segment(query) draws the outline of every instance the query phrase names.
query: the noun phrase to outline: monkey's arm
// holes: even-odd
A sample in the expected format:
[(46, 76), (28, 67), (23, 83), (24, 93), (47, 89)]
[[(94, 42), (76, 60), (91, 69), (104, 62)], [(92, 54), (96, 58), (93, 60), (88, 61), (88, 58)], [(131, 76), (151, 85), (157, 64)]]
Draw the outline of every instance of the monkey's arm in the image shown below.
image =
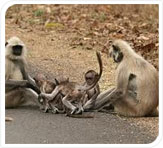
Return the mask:
[[(34, 80), (31, 78), (26, 69), (26, 63), (24, 63), (24, 60), (20, 59), (15, 59), (17, 60), (12, 60), (12, 61), (16, 66), (17, 64), (19, 68), (23, 77), (23, 80), (27, 80), (28, 82), (27, 81), (26, 85), (22, 84), (23, 86), (20, 87), (25, 87), (30, 88), (39, 94), (41, 93), (40, 89), (38, 88)], [(18, 82), (17, 83), (18, 85)]]
[(48, 99), (48, 101), (52, 101), (60, 92), (59, 88), (57, 87), (56, 87), (51, 94), (43, 93), (41, 93), (40, 97), (46, 97), (44, 98)]
[(97, 109), (102, 109), (100, 108), (106, 107), (104, 106), (112, 103), (113, 103), (118, 99), (119, 99), (123, 98), (124, 94), (123, 96), (123, 91), (119, 89), (110, 89), (112, 90), (108, 90), (105, 92), (103, 92), (109, 94), (105, 96), (102, 94), (103, 97), (101, 97), (101, 94), (97, 96), (97, 97), (94, 107), (95, 111)]
[(21, 87), (25, 87), (24, 88), (28, 86), (28, 81), (26, 80), (19, 80), (21, 81), (13, 80), (6, 80), (5, 83), (6, 92), (7, 92), (14, 89)]
[(28, 81), (26, 80), (6, 80), (5, 83), (5, 87), (14, 87), (12, 88), (17, 87), (27, 87), (28, 85)]
[(92, 95), (92, 97), (85, 103), (83, 107), (84, 111), (86, 111), (90, 109), (93, 109), (94, 108), (96, 99), (99, 94), (99, 91), (96, 87), (94, 95)]
[(95, 107), (93, 108), (98, 109), (99, 109), (105, 106), (106, 104), (113, 103), (118, 99), (122, 99), (125, 95), (127, 91), (128, 84), (129, 74), (126, 68), (125, 67), (123, 72), (122, 70), (120, 71), (119, 72), (117, 76), (116, 83), (116, 88), (109, 90), (105, 91), (105, 92), (100, 94), (97, 98), (95, 103)]
[(128, 69), (123, 67), (123, 68), (120, 69), (116, 77), (116, 89), (121, 89), (123, 92), (124, 94), (127, 90), (129, 77), (130, 73), (129, 73)]
[(34, 79), (28, 74), (28, 77), (27, 78), (30, 83), (34, 85), (36, 85), (36, 83)]
[(62, 98), (62, 103), (69, 109), (71, 109), (71, 114), (73, 114), (77, 111), (77, 107), (74, 106), (69, 100), (69, 94), (66, 95), (66, 96)]
[(37, 92), (39, 95), (41, 92), (39, 88), (36, 84), (34, 79), (28, 74), (28, 79), (27, 79), (29, 83), (33, 88), (33, 90)]
[(8, 91), (21, 87), (19, 88), (23, 87), (26, 88), (30, 88), (39, 94), (40, 92), (40, 90), (35, 86), (30, 83), (26, 80), (7, 80), (6, 79), (5, 84), (6, 91)]
[(129, 75), (127, 69), (124, 73), (124, 71), (119, 72), (119, 74), (118, 74), (116, 82), (117, 82), (116, 87), (116, 88), (107, 95), (105, 97), (101, 98), (102, 100), (102, 104), (107, 104), (107, 102), (110, 103), (108, 102), (112, 102), (112, 103), (118, 99), (122, 98), (126, 95), (128, 84)]

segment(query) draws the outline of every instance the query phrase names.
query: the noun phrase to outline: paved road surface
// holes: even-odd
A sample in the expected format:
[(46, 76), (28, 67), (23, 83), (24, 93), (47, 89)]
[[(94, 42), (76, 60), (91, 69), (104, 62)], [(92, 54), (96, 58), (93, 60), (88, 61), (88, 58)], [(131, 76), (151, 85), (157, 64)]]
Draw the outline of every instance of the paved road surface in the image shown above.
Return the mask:
[(6, 115), (14, 118), (14, 122), (7, 122), (5, 132), (6, 130), (6, 144), (43, 144), (41, 143), (48, 144), (48, 143), (55, 144), (95, 144), (95, 143), (102, 144), (107, 144), (130, 143), (150, 143), (156, 139), (150, 135), (148, 131), (144, 131), (128, 122), (116, 116), (105, 113), (98, 113), (100, 112), (93, 113), (96, 117), (89, 119), (79, 119), (67, 117), (63, 116), (65, 115), (57, 114), (56, 115), (49, 113), (43, 113), (37, 108), (31, 108), (27, 108), (11, 109), (6, 110)]

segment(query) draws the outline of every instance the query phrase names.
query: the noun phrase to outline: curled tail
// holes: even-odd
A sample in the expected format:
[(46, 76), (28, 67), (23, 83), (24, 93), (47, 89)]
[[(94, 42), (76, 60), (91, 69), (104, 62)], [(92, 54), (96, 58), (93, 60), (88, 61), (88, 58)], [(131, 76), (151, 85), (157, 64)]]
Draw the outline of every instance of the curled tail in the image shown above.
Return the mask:
[(103, 69), (102, 59), (101, 58), (101, 54), (100, 53), (96, 51), (96, 54), (99, 65), (100, 70), (99, 73), (99, 77), (98, 82), (101, 77)]
[(90, 114), (66, 114), (67, 117), (78, 118), (94, 118), (94, 115)]
[(99, 75), (97, 79), (95, 81), (93, 85), (92, 83), (92, 85), (85, 88), (85, 91), (92, 89), (94, 86), (95, 88), (96, 83), (97, 84), (101, 77), (103, 70), (103, 66), (102, 62), (101, 55), (100, 53), (96, 51), (96, 54), (99, 65), (99, 69), (100, 69), (98, 76)]

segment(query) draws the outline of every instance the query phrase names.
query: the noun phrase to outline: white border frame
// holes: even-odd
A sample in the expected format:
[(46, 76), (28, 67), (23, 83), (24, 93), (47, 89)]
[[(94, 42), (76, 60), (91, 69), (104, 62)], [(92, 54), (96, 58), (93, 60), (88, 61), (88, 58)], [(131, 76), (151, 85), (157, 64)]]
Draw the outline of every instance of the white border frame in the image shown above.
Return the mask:
[[(162, 87), (163, 89), (163, 77), (162, 79), (163, 73), (163, 68), (161, 64), (163, 63), (163, 59), (162, 40), (162, 36), (163, 32), (162, 29), (163, 25), (162, 20), (162, 13), (163, 13), (162, 9), (163, 5), (161, 0), (157, 0), (153, 1), (149, 0), (143, 0), (139, 1), (135, 0), (129, 1), (116, 0), (112, 1), (108, 0), (89, 0), (85, 1), (79, 0), (37, 0), (25, 0), (27, 1), (19, 0), (12, 0), (3, 3), (3, 7), (1, 7), (0, 14), (1, 21), (0, 26), (0, 34), (1, 32), (0, 41), (0, 92), (0, 118), (1, 116), (0, 125), (0, 138), (1, 136), (0, 142), (0, 146), (3, 147), (17, 147), (15, 148), (22, 147), (71, 147), (69, 148), (76, 147), (82, 147), (86, 146), (93, 147), (141, 147), (152, 147), (156, 146), (161, 142), (162, 138), (162, 124), (163, 126), (162, 117), (162, 103), (163, 103), (161, 98), (163, 97), (161, 90)], [(5, 14), (7, 9), (14, 4), (158, 4), (159, 6), (159, 91), (159, 121), (159, 135), (155, 141), (153, 143), (149, 144), (90, 144), (92, 145), (84, 144), (65, 144), (67, 145), (59, 144), (5, 144), (5, 99), (2, 98), (5, 98), (5, 63), (5, 34)]]

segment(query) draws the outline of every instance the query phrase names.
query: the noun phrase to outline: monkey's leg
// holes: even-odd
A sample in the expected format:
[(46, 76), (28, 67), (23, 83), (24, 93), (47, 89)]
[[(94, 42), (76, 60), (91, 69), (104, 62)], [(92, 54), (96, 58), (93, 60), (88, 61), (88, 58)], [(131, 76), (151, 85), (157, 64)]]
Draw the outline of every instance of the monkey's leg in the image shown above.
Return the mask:
[(65, 106), (69, 109), (71, 109), (71, 114), (74, 114), (76, 112), (77, 108), (77, 107), (74, 106), (71, 102), (67, 100), (69, 96), (70, 95), (65, 95), (67, 96), (63, 97), (62, 101)]
[(153, 110), (153, 111), (146, 115), (148, 117), (158, 117), (159, 115), (159, 111), (158, 106), (157, 108)]
[(16, 89), (15, 89), (11, 91), (6, 93), (5, 96), (5, 106), (6, 108), (15, 107), (23, 105), (28, 105), (30, 102), (30, 105), (35, 105), (39, 106), (39, 102), (37, 100), (38, 94), (36, 92), (29, 88), (18, 88)]
[(98, 99), (99, 100), (102, 98), (106, 97), (108, 95), (114, 90), (115, 90), (115, 88), (111, 88), (111, 89), (105, 91), (99, 94), (96, 100)]
[(31, 86), (32, 84), (32, 89), (38, 93), (39, 95), (41, 92), (37, 85), (36, 84), (34, 79), (29, 75), (28, 76), (28, 81), (30, 84)]
[(47, 101), (51, 101), (58, 95), (59, 91), (57, 87), (56, 87), (51, 94), (41, 93), (40, 96), (43, 97), (47, 98), (49, 100)]
[(83, 98), (82, 96), (82, 103), (84, 107), (84, 103), (85, 105), (88, 100), (88, 94), (85, 94)]
[(38, 97), (39, 95), (33, 90), (29, 88), (25, 88), (27, 89), (24, 89), (24, 97), (26, 102), (22, 105), (26, 105), (30, 104), (35, 105), (40, 107), (40, 102), (39, 104)]
[(84, 111), (87, 111), (94, 108), (96, 99), (98, 95), (98, 92), (96, 92), (91, 98), (91, 99), (86, 102), (83, 107)]
[(39, 95), (38, 97), (38, 101), (40, 104), (40, 110), (43, 110), (44, 113), (48, 112), (48, 111), (50, 108), (50, 106), (47, 99), (42, 97)]
[(46, 113), (47, 113), (50, 108), (51, 108), (49, 102), (48, 104), (48, 100), (45, 98), (44, 97), (43, 104), (43, 112)]
[(7, 80), (6, 79), (5, 84), (6, 91), (9, 91), (19, 87), (27, 87), (28, 81), (26, 80), (18, 80), (20, 81), (14, 80)]
[(102, 97), (99, 95), (96, 100), (94, 109), (100, 109), (100, 108), (105, 106), (106, 104), (113, 103), (118, 99), (119, 99), (123, 98), (123, 94), (124, 95), (122, 90), (118, 89), (112, 89), (107, 91), (109, 92), (107, 94), (109, 95), (101, 95), (105, 97)]
[(31, 84), (36, 85), (36, 83), (34, 79), (29, 75), (28, 76), (28, 80)]
[(82, 103), (80, 101), (78, 104), (78, 112), (77, 110), (76, 114), (81, 114), (84, 110), (82, 106)]
[(25, 101), (24, 97), (23, 96), (23, 90), (21, 89), (15, 89), (6, 93), (5, 94), (5, 107), (7, 108), (11, 108), (16, 107), (24, 103)]
[[(102, 98), (103, 98), (110, 94), (115, 88), (111, 88), (113, 89), (107, 90), (103, 92), (98, 95), (98, 91), (97, 94), (94, 94), (91, 99), (87, 101), (85, 105), (83, 107), (85, 112), (86, 111), (91, 109), (95, 110), (93, 109), (99, 108), (98, 105), (103, 103), (101, 103)], [(98, 103), (95, 103), (96, 102)]]
[(52, 110), (52, 113), (56, 114), (60, 112), (59, 111), (57, 107), (50, 102), (49, 101), (49, 105)]

